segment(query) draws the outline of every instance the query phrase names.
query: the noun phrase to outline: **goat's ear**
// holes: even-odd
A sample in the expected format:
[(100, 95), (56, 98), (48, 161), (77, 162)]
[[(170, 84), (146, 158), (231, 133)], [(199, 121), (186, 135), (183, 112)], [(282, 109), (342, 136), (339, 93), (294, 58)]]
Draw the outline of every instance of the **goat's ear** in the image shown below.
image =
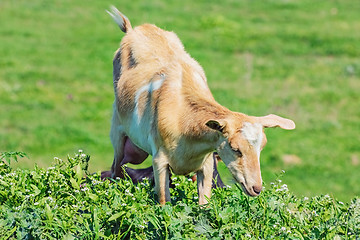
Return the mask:
[(266, 128), (275, 127), (279, 127), (283, 129), (290, 130), (295, 129), (295, 124), (292, 120), (284, 118), (281, 117), (273, 114), (271, 114), (266, 116), (260, 117), (255, 117), (256, 121), (262, 125)]
[(222, 133), (224, 132), (224, 128), (226, 127), (226, 122), (222, 120), (208, 120), (210, 121), (206, 122), (206, 126), (207, 126), (212, 129), (215, 130), (216, 130)]

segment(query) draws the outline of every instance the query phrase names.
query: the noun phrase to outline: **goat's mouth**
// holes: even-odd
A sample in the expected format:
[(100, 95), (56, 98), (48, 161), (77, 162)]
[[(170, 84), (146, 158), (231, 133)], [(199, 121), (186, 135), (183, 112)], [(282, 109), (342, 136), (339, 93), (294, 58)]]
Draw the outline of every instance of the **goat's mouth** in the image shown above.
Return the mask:
[(251, 195), (247, 189), (246, 188), (244, 184), (244, 183), (241, 182), (240, 185), (242, 190), (246, 195), (251, 196)]
[(253, 187), (248, 188), (246, 182), (247, 182), (245, 178), (241, 175), (243, 174), (239, 174), (237, 170), (230, 165), (228, 166), (227, 166), (231, 173), (232, 173), (233, 177), (236, 181), (241, 187), (242, 191), (247, 195), (251, 197), (254, 197), (259, 196), (260, 192), (261, 191), (255, 191)]
[(260, 194), (253, 191), (250, 191), (248, 190), (243, 182), (240, 182), (240, 185), (242, 189), (245, 194), (251, 197), (255, 197), (259, 195)]

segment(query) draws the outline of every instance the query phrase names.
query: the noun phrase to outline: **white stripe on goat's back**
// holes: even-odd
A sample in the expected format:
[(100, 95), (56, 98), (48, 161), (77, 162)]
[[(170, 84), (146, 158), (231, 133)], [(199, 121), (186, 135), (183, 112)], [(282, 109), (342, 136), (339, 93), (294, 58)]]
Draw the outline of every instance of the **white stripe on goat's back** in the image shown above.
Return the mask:
[[(159, 74), (161, 75), (156, 75), (160, 77), (160, 79), (156, 77), (136, 91), (135, 96), (135, 108), (134, 113), (136, 117), (137, 122), (141, 122), (140, 121), (144, 112), (146, 103), (148, 100), (145, 96), (150, 96), (151, 98), (152, 93), (157, 90), (160, 89), (166, 77), (165, 74)], [(141, 102), (141, 97), (144, 93), (146, 94), (144, 97), (145, 101)], [(154, 79), (158, 79), (158, 80), (153, 81)]]

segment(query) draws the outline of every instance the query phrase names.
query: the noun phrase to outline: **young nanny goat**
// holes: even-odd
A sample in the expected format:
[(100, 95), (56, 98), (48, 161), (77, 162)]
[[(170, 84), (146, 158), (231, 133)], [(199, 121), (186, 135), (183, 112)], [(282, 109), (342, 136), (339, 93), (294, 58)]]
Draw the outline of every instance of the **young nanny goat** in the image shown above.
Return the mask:
[(213, 150), (217, 152), (245, 193), (250, 196), (258, 196), (262, 189), (262, 181), (259, 162), (260, 152), (266, 143), (266, 138), (263, 129), (269, 127), (280, 127), (284, 129), (294, 129), (295, 125), (293, 121), (274, 115), (269, 115), (262, 117), (249, 116), (242, 113), (233, 112), (217, 103), (214, 99), (208, 87), (203, 69), (185, 50), (181, 42), (175, 33), (162, 30), (154, 25), (146, 24), (133, 28), (126, 17), (113, 7), (110, 14), (116, 22), (122, 31), (126, 33), (114, 58), (114, 79), (115, 99), (111, 131), (111, 139), (114, 149), (114, 161), (112, 167), (112, 175), (116, 177), (124, 159), (124, 148), (126, 139), (130, 139), (142, 151), (153, 156), (152, 162), (154, 174), (155, 188), (161, 205), (170, 200), (169, 181), (170, 168), (175, 174), (185, 175), (196, 171), (199, 200), (199, 204), (205, 204), (210, 197), (213, 173)]

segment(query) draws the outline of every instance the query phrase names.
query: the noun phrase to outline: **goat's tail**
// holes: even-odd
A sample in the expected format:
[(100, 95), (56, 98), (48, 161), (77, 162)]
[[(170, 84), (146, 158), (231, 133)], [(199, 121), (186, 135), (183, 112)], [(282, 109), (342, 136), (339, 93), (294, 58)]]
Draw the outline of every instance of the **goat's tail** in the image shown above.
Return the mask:
[(116, 8), (117, 7), (111, 6), (111, 12), (106, 10), (106, 11), (113, 19), (117, 24), (121, 30), (125, 33), (132, 29), (131, 23), (130, 23), (129, 19)]

